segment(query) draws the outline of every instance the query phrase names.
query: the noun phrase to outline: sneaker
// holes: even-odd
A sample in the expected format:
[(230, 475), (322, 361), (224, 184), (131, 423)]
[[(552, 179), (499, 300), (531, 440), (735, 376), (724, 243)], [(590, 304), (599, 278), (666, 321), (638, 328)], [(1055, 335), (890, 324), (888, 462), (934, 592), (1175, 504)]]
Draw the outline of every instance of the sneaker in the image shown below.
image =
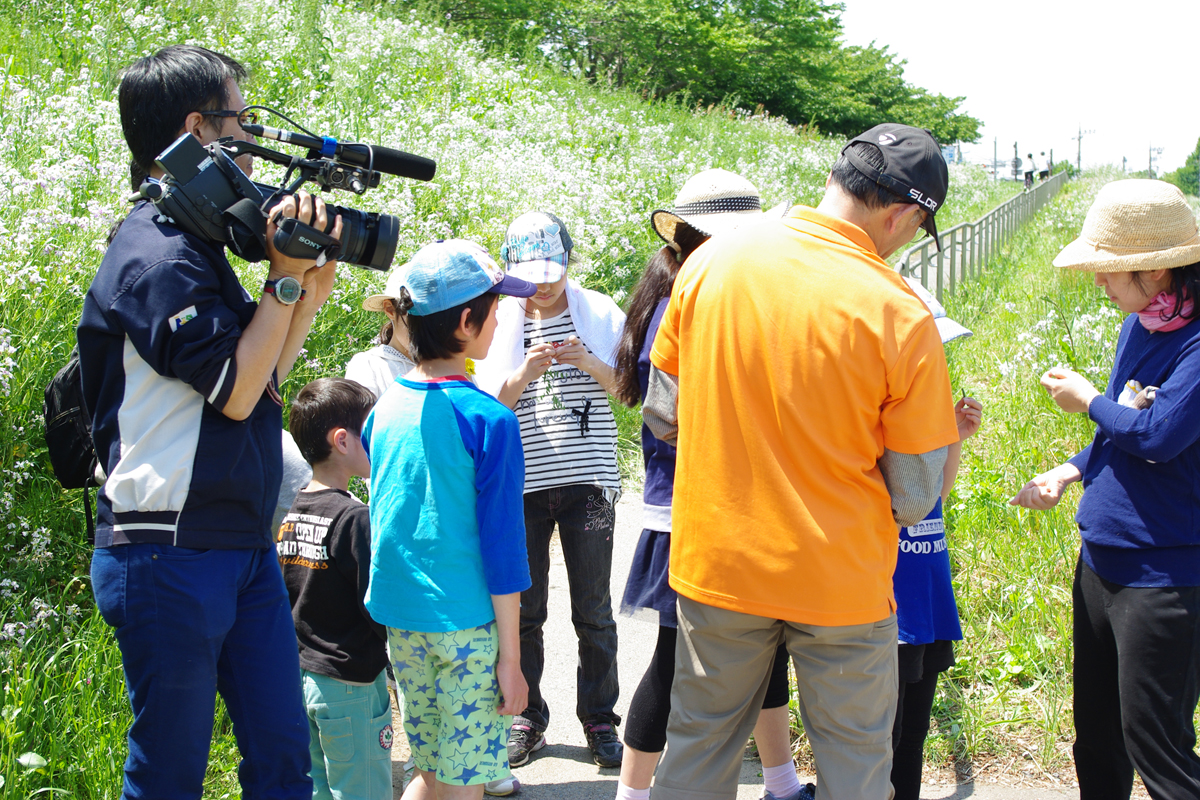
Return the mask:
[(546, 741), (544, 733), (524, 724), (513, 724), (509, 736), (507, 746), (509, 766), (514, 768), (526, 764), (530, 759), (532, 754), (546, 746)]
[(769, 791), (764, 790), (761, 800), (815, 800), (815, 784), (809, 783), (802, 786), (796, 793), (783, 798), (779, 798)]
[(507, 796), (519, 793), (521, 784), (515, 776), (510, 775), (509, 777), (485, 783), (484, 788), (485, 794), (495, 796)]
[(618, 767), (622, 765), (623, 746), (619, 739), (615, 728), (610, 722), (593, 722), (584, 724), (584, 729), (587, 740), (588, 746), (592, 753), (594, 762), (601, 767)]

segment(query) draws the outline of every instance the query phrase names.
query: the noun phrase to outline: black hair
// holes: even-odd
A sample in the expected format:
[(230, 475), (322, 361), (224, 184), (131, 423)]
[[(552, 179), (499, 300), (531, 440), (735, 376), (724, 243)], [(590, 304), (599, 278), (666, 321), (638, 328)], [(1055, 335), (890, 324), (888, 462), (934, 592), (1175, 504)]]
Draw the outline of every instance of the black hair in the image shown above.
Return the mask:
[(376, 402), (376, 397), (370, 390), (354, 381), (343, 378), (321, 378), (308, 383), (299, 393), (292, 404), (289, 415), (289, 429), (304, 459), (313, 467), (331, 457), (332, 449), (327, 437), (330, 431), (341, 427), (359, 436), (368, 414)]
[(413, 306), (413, 301), (407, 287), (401, 287), (398, 307), (402, 314), (410, 339), (409, 354), (414, 363), (419, 364), (424, 361), (450, 358), (463, 352), (467, 343), (460, 339), (456, 334), (464, 308), (469, 311), (465, 321), (468, 328), (479, 331), (499, 298), (498, 294), (486, 292), (469, 301), (441, 311), (426, 315), (416, 315), (408, 313)]
[[(189, 112), (222, 109), (229, 101), (227, 81), (241, 82), (247, 74), (243, 66), (228, 56), (194, 45), (172, 45), (139, 60), (125, 70), (118, 91), (121, 126), (132, 156), (130, 176), (134, 191), (153, 166), (155, 158), (178, 137)], [(214, 116), (205, 122), (219, 131), (223, 119)]]
[(646, 265), (642, 276), (632, 293), (628, 306), (626, 319), (617, 354), (616, 375), (617, 384), (615, 394), (618, 400), (631, 407), (637, 406), (641, 400), (638, 372), (638, 363), (655, 310), (663, 298), (669, 297), (682, 262), (709, 237), (689, 225), (681, 224), (676, 226), (674, 237), (680, 248), (679, 254), (669, 246), (665, 246), (653, 255)]
[[(902, 197), (890, 191), (856, 169), (843, 153), (835, 164), (830, 173), (831, 182), (849, 194), (870, 209), (878, 209), (901, 203), (914, 203), (910, 199)], [(870, 167), (882, 170), (887, 165), (878, 146), (867, 142), (855, 142), (848, 147)]]
[[(1181, 317), (1188, 320), (1196, 319), (1200, 314), (1200, 302), (1196, 302), (1200, 295), (1200, 261), (1192, 264), (1174, 268), (1168, 270), (1171, 281), (1171, 286), (1168, 293), (1174, 299), (1174, 307), (1166, 317), (1167, 321)], [(1144, 286), (1140, 272), (1134, 270), (1131, 274), (1131, 281), (1145, 294)], [(1188, 314), (1183, 313), (1184, 305), (1190, 298), (1193, 302), (1193, 308)]]

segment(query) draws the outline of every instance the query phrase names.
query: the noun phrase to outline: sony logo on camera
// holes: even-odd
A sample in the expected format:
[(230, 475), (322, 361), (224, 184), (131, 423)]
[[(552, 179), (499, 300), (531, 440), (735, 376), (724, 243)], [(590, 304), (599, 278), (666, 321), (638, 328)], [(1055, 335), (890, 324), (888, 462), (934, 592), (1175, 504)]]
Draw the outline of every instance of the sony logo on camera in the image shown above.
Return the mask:
[(298, 236), (299, 241), (315, 250), (319, 250), (322, 249), (320, 245), (313, 241), (309, 239), (302, 236)]

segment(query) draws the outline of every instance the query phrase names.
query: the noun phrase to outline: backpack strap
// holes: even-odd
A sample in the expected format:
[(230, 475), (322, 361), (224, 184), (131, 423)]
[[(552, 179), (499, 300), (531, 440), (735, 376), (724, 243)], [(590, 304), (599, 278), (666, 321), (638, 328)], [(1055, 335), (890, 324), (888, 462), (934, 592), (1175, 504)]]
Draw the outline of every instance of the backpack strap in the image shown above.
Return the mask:
[(87, 539), (89, 546), (95, 547), (95, 525), (92, 512), (90, 500), (90, 487), (86, 485), (83, 489), (83, 498), (85, 514), (87, 534)]

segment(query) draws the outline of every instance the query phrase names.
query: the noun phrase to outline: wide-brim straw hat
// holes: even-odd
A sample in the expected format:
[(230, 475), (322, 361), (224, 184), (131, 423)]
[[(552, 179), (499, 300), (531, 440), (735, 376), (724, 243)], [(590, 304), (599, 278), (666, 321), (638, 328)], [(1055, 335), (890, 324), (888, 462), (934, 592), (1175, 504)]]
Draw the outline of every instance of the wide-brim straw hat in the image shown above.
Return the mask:
[(386, 282), (383, 293), (371, 295), (364, 299), (362, 303), (363, 309), (373, 312), (384, 313), (384, 301), (391, 299), (398, 299), (401, 287), (404, 280), (404, 271), (400, 269), (392, 269)]
[(1200, 262), (1200, 232), (1195, 215), (1179, 188), (1159, 180), (1130, 179), (1109, 183), (1099, 191), (1086, 216), (1080, 236), (1064, 248), (1052, 262), (1057, 267), (1096, 272), (1131, 272), (1175, 268)]
[(782, 216), (790, 207), (791, 203), (783, 203), (764, 214), (758, 189), (749, 181), (737, 174), (718, 168), (703, 171), (692, 177), (681, 188), (674, 201), (674, 208), (670, 210), (661, 209), (651, 212), (651, 224), (657, 234), (669, 245), (678, 250), (676, 229), (681, 225), (686, 225), (707, 236), (713, 236), (761, 219), (766, 215)]

